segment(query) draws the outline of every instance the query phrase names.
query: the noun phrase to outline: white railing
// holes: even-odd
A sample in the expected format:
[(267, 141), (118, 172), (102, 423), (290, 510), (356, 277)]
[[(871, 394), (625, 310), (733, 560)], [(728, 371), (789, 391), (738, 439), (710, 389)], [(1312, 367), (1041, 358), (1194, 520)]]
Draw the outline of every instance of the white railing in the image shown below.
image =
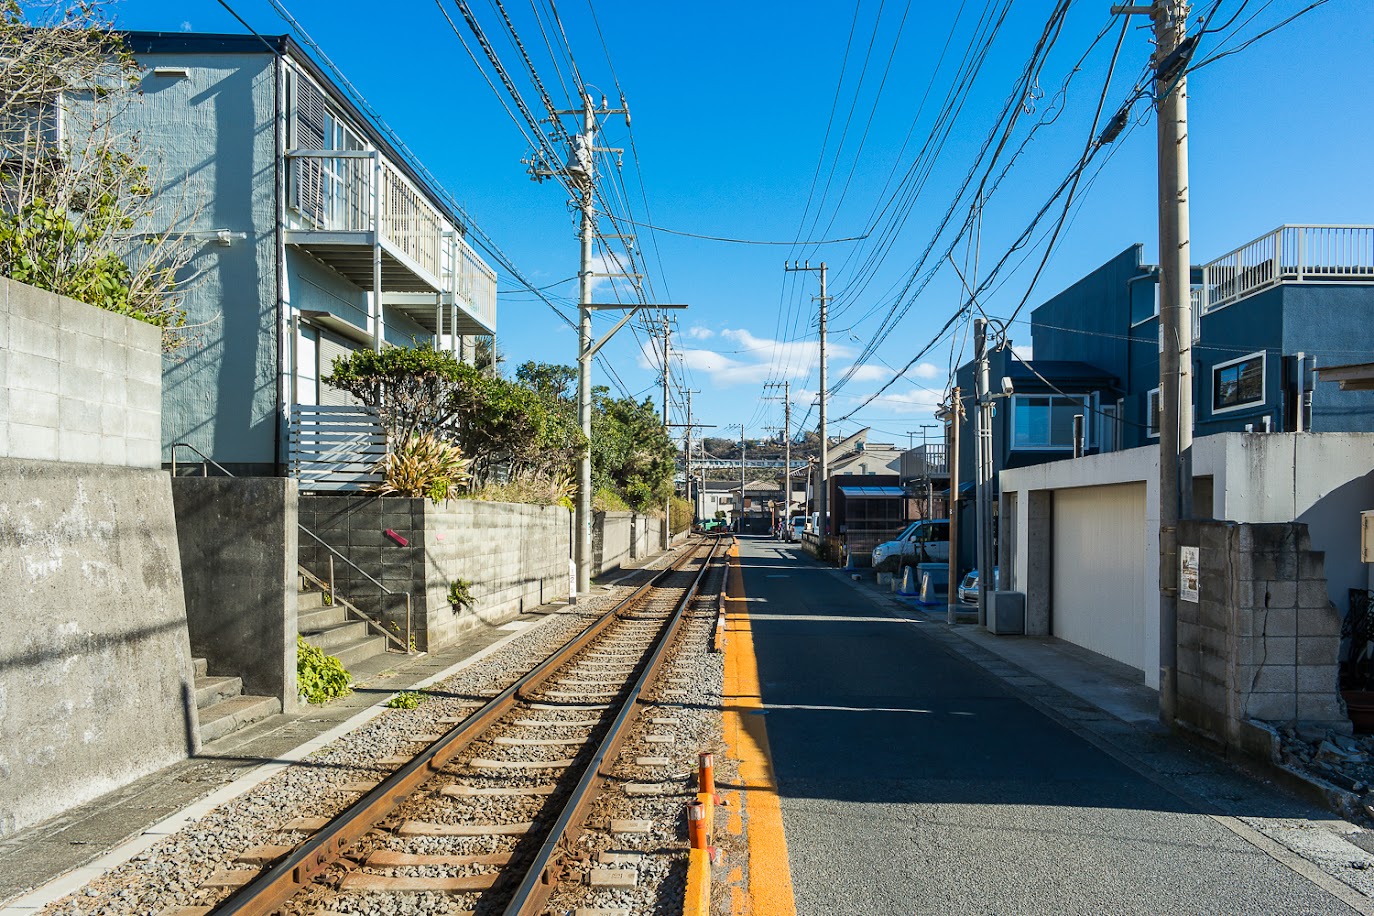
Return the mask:
[(929, 443), (902, 453), (900, 468), (901, 476), (906, 479), (915, 479), (948, 476), (948, 469), (946, 447), (943, 443)]
[(444, 240), (444, 286), (463, 302), (468, 312), (489, 328), (495, 329), (497, 288), (497, 275), (457, 233), (449, 233)]
[(381, 167), (383, 196), (381, 204), (382, 236), (434, 278), (440, 278), (441, 254), (444, 233), (442, 217), (409, 182), (406, 178), (387, 161), (382, 159)]
[(1374, 226), (1286, 225), (1203, 266), (1202, 312), (1217, 309), (1284, 282), (1342, 281), (1374, 282)]
[(289, 442), (290, 474), (298, 480), (299, 489), (305, 491), (334, 490), (362, 490), (381, 482), (382, 477), (375, 468), (386, 452), (386, 436), (375, 409), (359, 406), (298, 405), (292, 406)]

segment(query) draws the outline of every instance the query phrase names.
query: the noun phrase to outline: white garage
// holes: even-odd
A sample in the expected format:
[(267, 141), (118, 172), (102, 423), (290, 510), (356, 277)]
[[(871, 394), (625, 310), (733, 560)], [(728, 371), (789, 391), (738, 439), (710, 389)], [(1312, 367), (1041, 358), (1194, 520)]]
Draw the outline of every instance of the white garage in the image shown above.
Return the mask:
[(1147, 549), (1146, 485), (1142, 482), (1055, 490), (1053, 497), (1053, 537), (1050, 623), (1053, 635), (1141, 670), (1145, 658), (1146, 594), (1146, 565), (1155, 552)]

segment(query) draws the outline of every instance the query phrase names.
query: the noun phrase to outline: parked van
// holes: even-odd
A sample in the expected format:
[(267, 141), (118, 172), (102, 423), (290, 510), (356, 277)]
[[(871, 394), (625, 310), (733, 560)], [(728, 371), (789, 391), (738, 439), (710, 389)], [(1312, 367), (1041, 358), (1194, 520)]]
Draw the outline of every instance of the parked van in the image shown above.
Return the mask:
[(950, 528), (948, 520), (932, 519), (915, 521), (893, 540), (882, 543), (873, 549), (872, 556), (873, 566), (875, 570), (898, 572), (903, 566), (934, 562), (948, 562)]
[(801, 535), (806, 526), (807, 520), (806, 516), (801, 515), (797, 515), (789, 518), (783, 530), (783, 537), (785, 541), (792, 542), (799, 542), (801, 539)]

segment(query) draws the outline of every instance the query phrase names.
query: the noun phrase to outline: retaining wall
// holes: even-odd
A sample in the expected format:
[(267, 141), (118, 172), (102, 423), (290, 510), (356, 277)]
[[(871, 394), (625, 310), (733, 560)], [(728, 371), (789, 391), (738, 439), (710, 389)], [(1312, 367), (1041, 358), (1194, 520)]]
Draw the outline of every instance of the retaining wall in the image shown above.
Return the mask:
[(196, 749), (197, 720), (170, 478), (160, 471), (0, 459), (0, 574), (10, 618), (0, 650), (0, 835), (6, 835), (82, 803), (189, 755)]
[(1338, 613), (1328, 600), (1323, 553), (1311, 550), (1306, 524), (1297, 523), (1242, 524), (1219, 521), (1180, 521), (1179, 544), (1199, 548), (1198, 601), (1180, 596), (1178, 603), (1178, 718), (1224, 745), (1268, 757), (1271, 734), (1253, 727), (1250, 719), (1281, 724), (1312, 723), (1349, 732), (1350, 726), (1338, 692), (1337, 671), (1341, 624)]
[(297, 603), (297, 481), (283, 478), (212, 478), (180, 477), (171, 480), (190, 642), (195, 655), (206, 658), (211, 675), (241, 676), (246, 694), (278, 697), (285, 711), (292, 711), (297, 703), (296, 670)]
[(161, 467), (161, 331), (151, 325), (0, 277), (0, 380), (0, 457), (47, 460), (137, 468)]
[[(412, 626), (417, 649), (431, 651), (452, 643), (466, 630), (481, 624), (498, 625), (524, 610), (567, 597), (569, 578), (570, 513), (564, 508), (456, 500), (436, 505), (427, 499), (355, 494), (305, 494), (298, 503), (301, 523), (390, 590), (412, 595)], [(385, 596), (359, 572), (336, 559), (334, 572), (339, 593), (367, 612), (383, 616), (388, 626), (404, 629), (404, 600)], [(300, 563), (321, 578), (328, 574), (328, 553), (311, 538), (302, 534), (299, 549)], [(466, 610), (449, 603), (450, 584), (460, 579), (469, 581), (474, 605)]]

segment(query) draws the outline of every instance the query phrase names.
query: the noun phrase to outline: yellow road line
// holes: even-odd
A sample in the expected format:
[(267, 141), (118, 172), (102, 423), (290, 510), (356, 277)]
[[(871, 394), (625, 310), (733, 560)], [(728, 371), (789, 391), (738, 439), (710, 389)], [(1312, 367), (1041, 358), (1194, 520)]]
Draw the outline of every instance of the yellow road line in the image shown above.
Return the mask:
[(738, 761), (742, 800), (745, 812), (745, 836), (748, 853), (747, 894), (732, 894), (731, 909), (734, 916), (795, 916), (796, 911), (780, 805), (764, 718), (754, 711), (762, 709), (761, 690), (737, 546), (729, 550), (730, 564), (727, 585), (727, 633), (724, 680), (724, 731), (728, 754)]

